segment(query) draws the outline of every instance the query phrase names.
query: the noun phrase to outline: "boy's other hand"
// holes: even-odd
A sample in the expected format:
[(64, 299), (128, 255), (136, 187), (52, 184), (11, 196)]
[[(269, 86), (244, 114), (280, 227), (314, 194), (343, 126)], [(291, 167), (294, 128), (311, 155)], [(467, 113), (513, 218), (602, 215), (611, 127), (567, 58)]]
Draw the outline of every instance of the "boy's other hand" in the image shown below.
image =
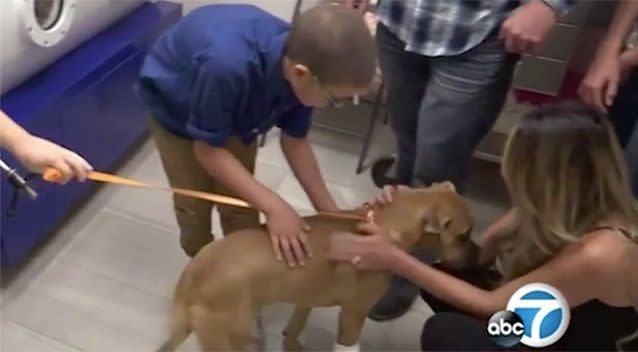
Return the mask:
[(290, 268), (298, 265), (303, 266), (305, 263), (305, 259), (312, 256), (306, 233), (310, 228), (293, 208), (285, 202), (281, 201), (278, 206), (266, 213), (267, 220), (267, 224), (274, 252), (278, 260), (285, 259)]

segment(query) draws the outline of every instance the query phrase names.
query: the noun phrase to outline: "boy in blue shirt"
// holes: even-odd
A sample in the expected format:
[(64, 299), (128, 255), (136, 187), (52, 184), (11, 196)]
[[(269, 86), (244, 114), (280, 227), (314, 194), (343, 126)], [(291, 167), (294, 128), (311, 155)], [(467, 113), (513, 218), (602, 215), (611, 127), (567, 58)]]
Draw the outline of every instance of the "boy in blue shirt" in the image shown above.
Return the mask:
[[(325, 184), (306, 136), (311, 124), (312, 108), (338, 104), (339, 100), (365, 93), (376, 68), (376, 52), (373, 40), (360, 14), (355, 11), (332, 5), (318, 6), (302, 14), (293, 26), (252, 5), (209, 5), (194, 10), (161, 36), (151, 49), (142, 67), (140, 79), (140, 92), (151, 113), (151, 131), (162, 160), (163, 167), (171, 186), (214, 192), (244, 199), (265, 215), (275, 255), (292, 266), (300, 264), (310, 255), (304, 232), (308, 228), (295, 210), (278, 195), (254, 179), (257, 136), (276, 126), (281, 128), (281, 147), (291, 168), (317, 211), (335, 211), (337, 207)], [(180, 242), (187, 255), (193, 256), (211, 240), (211, 203), (176, 195), (173, 199), (177, 222), (180, 228)], [(223, 232), (227, 234), (242, 228), (259, 226), (258, 213), (253, 210), (218, 205)]]

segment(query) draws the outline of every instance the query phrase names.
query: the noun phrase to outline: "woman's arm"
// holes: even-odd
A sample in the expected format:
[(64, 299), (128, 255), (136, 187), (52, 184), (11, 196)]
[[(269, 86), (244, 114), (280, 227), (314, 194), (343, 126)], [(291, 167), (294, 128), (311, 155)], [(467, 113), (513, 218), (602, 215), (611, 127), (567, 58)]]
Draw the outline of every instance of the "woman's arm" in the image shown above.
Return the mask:
[[(637, 258), (635, 245), (626, 243), (620, 244), (617, 234), (605, 234), (597, 233), (590, 236), (601, 236), (590, 242), (565, 251), (539, 268), (492, 291), (483, 290), (420, 262), (404, 252), (392, 250), (391, 268), (394, 272), (405, 277), (433, 295), (469, 313), (479, 317), (488, 317), (495, 312), (505, 308), (509, 299), (518, 288), (533, 282), (542, 282), (555, 287), (564, 295), (571, 307), (578, 306), (592, 299), (598, 298), (610, 304), (625, 306), (637, 304), (638, 279), (635, 268)], [(626, 253), (621, 261), (609, 253)], [(632, 246), (631, 253), (627, 253), (626, 246)], [(605, 285), (592, 284), (605, 281)], [(632, 276), (631, 280), (627, 280), (626, 275)], [(616, 247), (623, 247), (622, 252)]]
[(484, 265), (492, 262), (496, 254), (498, 239), (515, 231), (518, 226), (518, 219), (515, 209), (510, 209), (504, 216), (487, 228), (479, 240), (479, 246), (481, 249), (479, 256), (479, 264)]

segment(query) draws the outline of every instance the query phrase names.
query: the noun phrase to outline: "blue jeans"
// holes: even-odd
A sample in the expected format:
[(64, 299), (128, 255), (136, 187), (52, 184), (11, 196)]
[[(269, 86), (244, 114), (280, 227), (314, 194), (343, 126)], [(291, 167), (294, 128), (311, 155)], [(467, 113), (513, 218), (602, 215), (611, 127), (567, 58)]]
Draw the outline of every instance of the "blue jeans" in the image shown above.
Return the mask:
[(609, 118), (614, 125), (621, 145), (624, 149), (634, 196), (638, 197), (638, 101), (638, 69), (634, 69), (634, 71), (626, 82), (620, 87), (618, 95), (613, 104), (609, 112)]
[(512, 75), (518, 56), (507, 54), (500, 40), (494, 35), (475, 48), (459, 56), (441, 57), (428, 57), (405, 51), (405, 44), (380, 23), (377, 30), (377, 41), (381, 69), (383, 73), (388, 93), (388, 106), (391, 125), (396, 138), (398, 154), (395, 177), (399, 183), (420, 187), (445, 180), (451, 180), (462, 192), (474, 150), (493, 125), (501, 110), (511, 83)]
[[(633, 194), (635, 198), (638, 198), (638, 127), (634, 127), (633, 132), (629, 141), (625, 148), (625, 153), (628, 165), (630, 179), (632, 184)], [(636, 110), (633, 111), (638, 111), (638, 105)]]

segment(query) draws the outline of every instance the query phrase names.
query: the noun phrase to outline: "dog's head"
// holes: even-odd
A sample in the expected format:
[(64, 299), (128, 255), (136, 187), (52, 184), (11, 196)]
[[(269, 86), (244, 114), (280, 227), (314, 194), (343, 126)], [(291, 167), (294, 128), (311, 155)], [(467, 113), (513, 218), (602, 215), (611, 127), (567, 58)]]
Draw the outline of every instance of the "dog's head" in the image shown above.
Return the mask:
[(469, 206), (462, 196), (457, 193), (454, 185), (450, 182), (440, 182), (425, 188), (418, 188), (404, 189), (397, 192), (395, 203), (403, 203), (400, 210), (395, 212), (394, 216), (399, 217), (405, 224), (396, 224), (403, 229), (402, 239), (397, 239), (410, 246), (416, 245), (435, 255), (447, 266), (457, 269), (461, 269), (472, 265), (476, 260), (477, 248), (470, 238), (473, 226), (473, 219)]

